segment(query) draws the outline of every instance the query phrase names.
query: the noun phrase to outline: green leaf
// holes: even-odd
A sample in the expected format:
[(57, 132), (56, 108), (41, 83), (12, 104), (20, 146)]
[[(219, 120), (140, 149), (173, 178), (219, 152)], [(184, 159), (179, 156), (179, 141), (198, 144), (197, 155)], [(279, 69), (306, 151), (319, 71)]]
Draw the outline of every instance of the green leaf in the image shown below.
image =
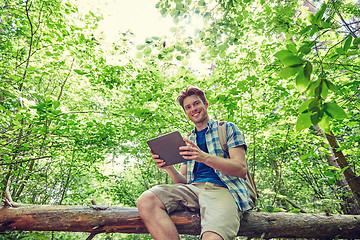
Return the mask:
[(343, 55), (345, 54), (344, 48), (336, 48), (335, 50), (338, 54)]
[(219, 53), (219, 55), (221, 58), (225, 58), (227, 55), (225, 54), (227, 53), (223, 51)]
[(219, 49), (219, 51), (226, 51), (224, 50), (228, 49), (229, 45), (228, 47), (228, 44), (223, 44), (218, 47)]
[(347, 52), (349, 49), (351, 45), (353, 39), (351, 35), (349, 35), (344, 44), (344, 52)]
[(146, 44), (150, 44), (154, 42), (153, 41), (151, 38), (146, 38), (145, 41)]
[(205, 4), (206, 4), (204, 0), (200, 0), (198, 3), (199, 6), (205, 6)]
[(25, 117), (21, 114), (16, 114), (15, 117), (16, 119), (20, 120), (24, 118)]
[(305, 77), (304, 72), (303, 70), (300, 70), (299, 73), (296, 78), (296, 86), (298, 91), (301, 92), (305, 91), (307, 88), (309, 84), (309, 80)]
[(311, 118), (311, 113), (309, 112), (305, 113), (303, 113), (298, 116), (296, 124), (296, 129), (297, 131), (301, 131), (308, 128), (312, 125)]
[(143, 58), (143, 54), (141, 52), (137, 52), (135, 56), (137, 56), (135, 57), (140, 59)]
[(323, 80), (322, 82), (322, 86), (321, 97), (324, 99), (326, 99), (328, 95), (329, 90), (327, 86), (326, 81)]
[(177, 3), (176, 5), (176, 9), (180, 11), (183, 10), (184, 6), (185, 5), (181, 3)]
[(274, 212), (285, 212), (287, 211), (283, 208), (274, 208)]
[(316, 126), (323, 117), (324, 116), (324, 112), (323, 108), (322, 110), (317, 109), (319, 110), (314, 112), (311, 115), (311, 119), (312, 125)]
[(162, 8), (160, 12), (162, 16), (165, 16), (166, 12), (167, 14), (167, 9), (166, 8)]
[(358, 50), (349, 50), (351, 51), (347, 51), (346, 56), (349, 57), (356, 55), (360, 54), (359, 53)]
[(312, 69), (312, 64), (309, 62), (307, 62), (304, 68), (304, 75), (307, 80), (310, 80), (313, 68)]
[(347, 118), (347, 116), (344, 110), (339, 106), (336, 103), (332, 102), (326, 102), (328, 103), (324, 103), (324, 108), (326, 113), (331, 117), (335, 119), (340, 120)]
[(296, 208), (292, 209), (294, 210), (289, 211), (289, 213), (299, 213), (302, 211), (300, 209)]
[(281, 60), (281, 61), (287, 57), (292, 56), (294, 56), (294, 54), (287, 50), (282, 50), (278, 52), (274, 55), (274, 56), (280, 60)]
[(305, 55), (309, 54), (311, 51), (311, 49), (308, 45), (308, 44), (301, 46), (299, 50), (299, 52), (304, 54)]
[(308, 110), (309, 106), (309, 105), (314, 99), (315, 98), (310, 98), (312, 99), (309, 99), (305, 101), (300, 105), (299, 110), (298, 108), (299, 113), (303, 113), (304, 111)]
[(185, 58), (183, 56), (179, 55), (177, 57), (176, 55), (176, 59), (179, 61), (181, 61)]
[(267, 211), (269, 212), (273, 212), (274, 211), (274, 207), (272, 206), (267, 205), (266, 208)]
[(320, 86), (320, 85), (316, 87), (314, 91), (314, 93), (315, 97), (319, 98), (321, 95), (322, 88)]
[(152, 50), (150, 47), (148, 47), (144, 49), (144, 54), (145, 56), (149, 56), (151, 54)]
[(286, 47), (291, 53), (296, 54), (297, 52), (296, 45), (294, 43), (290, 43), (286, 45)]
[(331, 81), (324, 79), (326, 80), (324, 80), (329, 90), (335, 93), (336, 91), (337, 93), (338, 89)]
[(324, 3), (319, 11), (317, 11), (317, 13), (315, 15), (315, 20), (316, 24), (320, 25), (321, 20), (325, 12), (326, 8), (327, 7), (325, 3)]
[(74, 72), (80, 75), (85, 75), (86, 73), (86, 72), (78, 69), (74, 69)]
[(315, 109), (319, 109), (320, 107), (320, 103), (319, 99), (315, 98), (312, 98), (312, 100), (309, 104), (309, 107), (308, 107), (310, 111), (315, 111)]
[(324, 29), (330, 28), (331, 27), (331, 23), (324, 21), (321, 23), (321, 27)]
[(53, 101), (53, 108), (55, 109), (59, 107), (60, 106), (60, 102), (58, 101)]
[(309, 25), (307, 26), (300, 31), (299, 34), (302, 35), (309, 32), (312, 27), (312, 25)]
[(315, 24), (315, 15), (314, 17), (313, 13), (310, 12), (308, 18), (309, 22), (312, 22), (310, 23)]
[(285, 58), (281, 60), (284, 65), (288, 67), (289, 66), (293, 66), (302, 65), (304, 62), (305, 61), (301, 59), (296, 56), (292, 55), (292, 56), (285, 57)]
[(283, 78), (287, 79), (288, 78), (297, 74), (300, 70), (301, 68), (302, 70), (302, 66), (292, 67), (291, 66), (283, 68), (280, 72), (280, 77)]
[(170, 13), (170, 15), (174, 18), (180, 15), (180, 11), (178, 9), (174, 8)]
[(346, 170), (347, 169), (351, 166), (347, 166), (338, 171), (338, 176), (340, 181), (340, 177)]
[(354, 47), (359, 48), (360, 40), (360, 38), (358, 37), (356, 38), (355, 38), (353, 42), (353, 46), (356, 46)]
[(312, 36), (319, 31), (319, 27), (317, 25), (313, 25), (311, 30), (309, 34), (311, 36)]
[(138, 45), (136, 46), (137, 50), (141, 50), (145, 48), (145, 45)]
[(37, 69), (36, 68), (35, 66), (29, 66), (27, 70), (29, 71), (33, 71)]
[(310, 96), (314, 96), (316, 91), (317, 88), (318, 90), (319, 85), (321, 82), (321, 81), (319, 78), (318, 80), (310, 83), (307, 90), (307, 94)]

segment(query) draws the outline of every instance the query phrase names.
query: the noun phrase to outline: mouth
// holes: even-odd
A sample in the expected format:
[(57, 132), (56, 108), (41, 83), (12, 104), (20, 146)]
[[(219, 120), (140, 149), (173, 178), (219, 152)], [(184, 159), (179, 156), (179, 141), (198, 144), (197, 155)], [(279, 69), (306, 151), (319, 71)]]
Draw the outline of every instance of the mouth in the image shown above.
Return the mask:
[(201, 114), (200, 113), (200, 112), (198, 112), (196, 113), (191, 116), (196, 117)]

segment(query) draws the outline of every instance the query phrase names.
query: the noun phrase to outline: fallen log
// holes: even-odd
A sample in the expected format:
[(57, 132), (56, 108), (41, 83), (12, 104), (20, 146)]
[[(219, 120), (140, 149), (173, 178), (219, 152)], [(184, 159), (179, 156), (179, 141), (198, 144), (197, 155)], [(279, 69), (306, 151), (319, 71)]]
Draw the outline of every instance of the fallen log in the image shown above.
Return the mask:
[[(0, 231), (55, 231), (86, 232), (94, 234), (103, 233), (148, 233), (140, 218), (136, 208), (129, 208), (117, 206), (76, 206), (28, 205), (22, 205), (15, 207), (0, 205)], [(282, 213), (249, 212), (244, 215), (238, 235), (253, 238), (314, 238), (318, 239), (341, 238), (353, 239), (360, 238), (360, 215), (336, 215), (296, 213)], [(196, 212), (176, 212), (170, 216), (175, 224), (180, 234), (194, 235), (198, 235), (200, 231), (200, 225), (199, 214)]]

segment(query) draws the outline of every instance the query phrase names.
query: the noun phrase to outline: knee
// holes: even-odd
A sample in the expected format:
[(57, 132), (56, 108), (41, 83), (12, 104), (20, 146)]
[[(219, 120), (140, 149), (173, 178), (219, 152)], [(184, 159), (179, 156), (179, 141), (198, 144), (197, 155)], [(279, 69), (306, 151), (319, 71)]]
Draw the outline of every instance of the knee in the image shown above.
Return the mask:
[(146, 191), (138, 198), (137, 203), (137, 207), (139, 212), (147, 212), (161, 206), (162, 203), (153, 192), (149, 191)]

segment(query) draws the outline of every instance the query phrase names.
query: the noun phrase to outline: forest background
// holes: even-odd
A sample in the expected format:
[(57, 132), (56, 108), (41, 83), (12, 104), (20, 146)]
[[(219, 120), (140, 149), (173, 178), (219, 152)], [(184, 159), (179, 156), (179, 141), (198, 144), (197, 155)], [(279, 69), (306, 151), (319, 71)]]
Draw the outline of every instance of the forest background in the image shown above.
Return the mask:
[[(214, 119), (231, 121), (237, 124), (245, 136), (248, 146), (247, 158), (259, 191), (257, 210), (270, 212), (279, 211), (317, 213), (360, 214), (360, 168), (359, 60), (360, 10), (358, 1), (322, 1), (228, 0), (222, 1), (160, 0), (156, 5), (160, 15), (170, 17), (178, 25), (171, 29), (173, 36), (150, 36), (141, 44), (134, 44), (134, 34), (130, 31), (121, 32), (109, 47), (102, 45), (102, 35), (95, 34), (102, 17), (92, 12), (81, 15), (75, 3), (57, 0), (0, 0), (0, 194), (3, 199), (7, 188), (14, 201), (30, 204), (89, 205), (93, 199), (99, 204), (135, 207), (137, 197), (145, 190), (156, 184), (171, 183), (168, 175), (155, 167), (145, 140), (177, 129), (185, 136), (193, 127), (175, 101), (178, 92), (189, 84), (205, 89), (210, 104), (209, 113)], [(0, 234), (0, 239), (79, 239), (80, 233), (6, 233)], [(96, 236), (97, 239), (149, 239), (148, 235), (109, 234)], [(203, 27), (190, 36), (186, 34), (186, 24), (199, 17), (203, 19)], [(198, 71), (191, 63), (195, 55), (207, 68), (205, 72)]]

